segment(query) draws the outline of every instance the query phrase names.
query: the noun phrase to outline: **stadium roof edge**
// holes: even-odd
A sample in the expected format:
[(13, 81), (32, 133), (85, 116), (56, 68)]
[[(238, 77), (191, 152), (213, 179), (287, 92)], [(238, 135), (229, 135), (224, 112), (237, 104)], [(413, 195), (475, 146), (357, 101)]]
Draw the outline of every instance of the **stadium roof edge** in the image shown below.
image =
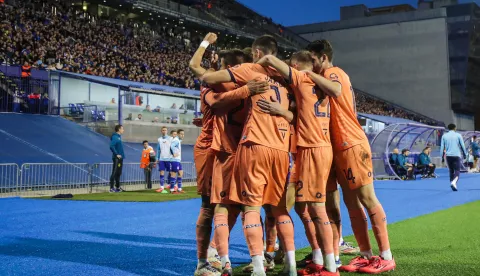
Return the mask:
[(379, 15), (368, 17), (355, 18), (343, 20), (324, 22), (287, 27), (292, 31), (300, 35), (304, 34), (322, 32), (345, 29), (364, 27), (378, 25), (393, 24), (402, 22), (426, 20), (437, 18), (447, 18), (447, 13), (446, 8), (442, 7), (442, 8), (427, 10), (417, 10), (413, 11), (390, 14)]
[(199, 91), (169, 86), (135, 82), (110, 78), (88, 75), (68, 72), (62, 71), (51, 71), (51, 74), (59, 74), (60, 76), (73, 78), (83, 80), (89, 81), (95, 83), (109, 86), (113, 87), (117, 87), (125, 90), (129, 90), (142, 92), (146, 92), (154, 94), (159, 94), (172, 96), (177, 97), (199, 99)]

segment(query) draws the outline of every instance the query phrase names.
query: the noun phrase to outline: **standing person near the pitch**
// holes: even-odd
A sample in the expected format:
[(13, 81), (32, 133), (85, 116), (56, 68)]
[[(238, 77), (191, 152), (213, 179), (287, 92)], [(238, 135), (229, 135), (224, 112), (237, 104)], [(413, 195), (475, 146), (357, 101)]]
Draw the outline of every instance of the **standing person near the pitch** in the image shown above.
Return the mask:
[[(212, 144), (214, 137), (218, 141), (220, 136), (236, 135), (230, 128), (222, 129), (217, 128), (225, 126), (221, 123), (225, 118), (222, 114), (222, 110), (230, 110), (232, 106), (237, 107), (240, 101), (252, 95), (265, 92), (268, 88), (268, 83), (261, 81), (254, 81), (249, 83), (245, 86), (228, 92), (222, 91), (215, 91), (210, 88), (202, 87), (200, 96), (201, 100), (201, 110), (203, 114), (202, 127), (201, 133), (197, 140), (194, 150), (194, 157), (197, 170), (197, 192), (202, 195), (202, 205), (197, 222), (197, 231), (196, 229), (198, 262), (195, 275), (202, 276), (211, 276), (222, 274), (207, 263), (208, 250), (212, 228), (212, 221), (214, 214), (214, 206), (211, 202), (213, 168), (217, 153), (216, 146), (212, 148)], [(207, 47), (216, 42), (217, 36), (213, 33), (208, 33), (190, 61), (190, 68), (197, 77), (202, 77), (208, 70), (201, 68), (201, 61)], [(222, 69), (227, 67), (234, 66), (241, 63), (243, 55), (239, 56), (237, 51), (228, 51), (220, 53)], [(226, 262), (229, 254), (224, 252), (228, 250), (228, 226), (227, 231), (226, 242), (222, 241), (219, 250), (222, 254), (224, 261), (223, 265), (219, 262), (219, 267), (214, 266), (225, 273), (222, 275), (227, 275), (231, 268), (230, 264)], [(213, 69), (208, 69), (211, 71), (216, 71)]]
[[(355, 98), (354, 92), (348, 75), (341, 69), (332, 65), (333, 55), (333, 48), (328, 40), (318, 40), (309, 44), (307, 48), (312, 54), (315, 60), (315, 73), (307, 71), (308, 75), (324, 93), (331, 97), (330, 102), (331, 113), (330, 126), (337, 180), (342, 187), (345, 203), (349, 212), (353, 231), (360, 248), (360, 256), (353, 259), (349, 264), (339, 267), (340, 271), (367, 273), (374, 274), (394, 270), (396, 265), (391, 252), (387, 228), (386, 214), (375, 193), (373, 183), (373, 170), (371, 149), (367, 138), (357, 118)], [(367, 209), (374, 234), (380, 249), (380, 256), (373, 256), (368, 231), (367, 217), (363, 208)], [(339, 202), (328, 202), (329, 217), (340, 218)], [(337, 187), (327, 187), (327, 191), (337, 190)], [(335, 214), (330, 213), (335, 210)]]
[[(278, 72), (272, 69), (256, 64), (245, 63), (229, 69), (203, 75), (203, 80), (209, 84), (234, 82), (241, 86), (246, 84), (249, 80), (259, 78), (269, 82), (271, 90), (264, 94), (254, 96), (248, 99), (249, 111), (235, 158), (234, 181), (230, 187), (229, 196), (231, 200), (242, 204), (244, 208), (244, 231), (254, 267), (252, 275), (266, 275), (263, 262), (264, 257), (262, 240), (263, 234), (260, 213), (262, 205), (271, 205), (272, 211), (277, 221), (277, 229), (287, 252), (286, 265), (282, 274), (291, 275), (296, 275), (295, 253), (293, 223), (287, 209), (284, 195), (289, 163), (289, 140), (290, 136), (289, 121), (293, 121), (293, 114), (288, 109), (289, 105), (288, 92), (285, 82)], [(256, 39), (252, 46), (253, 60), (257, 61), (263, 56), (269, 54), (276, 55), (278, 48), (276, 40), (272, 36), (265, 35)], [(263, 99), (267, 99), (279, 102), (288, 115), (289, 120), (282, 116), (277, 116), (262, 112), (258, 106), (258, 102)]]
[(152, 188), (152, 172), (153, 166), (155, 163), (155, 153), (152, 147), (150, 146), (149, 145), (147, 140), (146, 140), (142, 143), (144, 148), (142, 152), (140, 163), (140, 168), (144, 169), (145, 180), (147, 185), (147, 188), (150, 189)]
[[(156, 192), (163, 193), (169, 193), (164, 189), (165, 177), (165, 171), (169, 171), (170, 167), (170, 163), (172, 156), (170, 150), (171, 141), (172, 137), (168, 136), (168, 129), (164, 125), (161, 129), (162, 136), (158, 138), (156, 155), (156, 159), (158, 164), (158, 168), (160, 175), (160, 188), (156, 190)], [(168, 180), (171, 178), (168, 176)], [(167, 184), (170, 182), (169, 180)]]
[[(450, 174), (450, 182), (452, 191), (457, 191), (457, 183), (459, 179), (462, 160), (462, 157), (467, 157), (467, 152), (462, 136), (456, 132), (456, 124), (449, 124), (448, 129), (449, 131), (442, 136), (441, 143), (440, 152), (445, 154)], [(443, 156), (442, 161), (444, 162)]]
[(477, 136), (474, 135), (472, 138), (471, 144), (470, 146), (471, 148), (474, 161), (473, 166), (474, 172), (478, 172), (478, 161), (480, 157), (480, 146), (477, 140)]
[[(123, 191), (120, 186), (120, 179), (122, 172), (123, 165), (123, 161), (125, 157), (121, 136), (124, 131), (123, 125), (115, 125), (115, 133), (113, 133), (111, 137), (110, 148), (112, 152), (112, 158), (113, 164), (112, 173), (110, 179), (110, 192), (121, 192)], [(115, 187), (114, 185), (115, 182)]]
[[(315, 89), (316, 85), (307, 74), (297, 70), (313, 70), (314, 61), (309, 51), (301, 51), (292, 55), (291, 61), (292, 67), (275, 57), (266, 55), (256, 63), (275, 68), (288, 82), (293, 89), (295, 95), (297, 107), (297, 133), (298, 137), (297, 146), (296, 171), (298, 179), (296, 189), (296, 207), (304, 221), (308, 216), (313, 222), (316, 231), (309, 231), (309, 224), (304, 225), (308, 235), (315, 232), (318, 244), (312, 244), (313, 252), (313, 262), (298, 273), (302, 275), (308, 275), (316, 273), (320, 276), (339, 275), (335, 261), (332, 230), (326, 210), (325, 205), (327, 182), (332, 164), (333, 156), (329, 130), (330, 114), (330, 106), (329, 99), (322, 92)], [(302, 212), (307, 208), (308, 214)], [(321, 251), (324, 253), (324, 262)], [(308, 241), (314, 241), (310, 237)], [(322, 250), (318, 249), (319, 244)]]
[(181, 142), (184, 137), (184, 131), (180, 128), (178, 131), (174, 130), (171, 131), (171, 135), (172, 139), (170, 147), (170, 151), (172, 156), (170, 163), (170, 192), (174, 194), (185, 193), (182, 189), (182, 184), (183, 170), (181, 162)]

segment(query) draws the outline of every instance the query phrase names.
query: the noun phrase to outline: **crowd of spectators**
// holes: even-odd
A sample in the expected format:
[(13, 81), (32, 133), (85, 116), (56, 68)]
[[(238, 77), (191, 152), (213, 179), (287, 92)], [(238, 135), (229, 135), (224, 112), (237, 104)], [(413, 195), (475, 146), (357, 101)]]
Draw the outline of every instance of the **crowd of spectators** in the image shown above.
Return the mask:
[(43, 1), (28, 1), (18, 3), (18, 8), (7, 5), (0, 5), (0, 13), (3, 19), (0, 24), (0, 59), (10, 64), (22, 65), (27, 61), (33, 68), (48, 69), (53, 69), (120, 79), (193, 89), (199, 89), (200, 83), (191, 73), (188, 69), (188, 62), (195, 48), (190, 46), (199, 40), (183, 29), (167, 28), (165, 24), (155, 32), (146, 24), (140, 24), (132, 22), (124, 23), (114, 20), (91, 16), (71, 6), (63, 6), (57, 3), (54, 7)]
[[(17, 1), (17, 7), (0, 4), (0, 62), (22, 65), (26, 62), (34, 68), (66, 71), (139, 82), (151, 83), (197, 90), (200, 88), (200, 81), (192, 75), (188, 68), (188, 62), (202, 38), (199, 33), (194, 35), (184, 28), (170, 28), (164, 25), (153, 30), (149, 25), (132, 21), (125, 23), (116, 20), (90, 15), (74, 6), (70, 6), (57, 2), (53, 5), (46, 1), (33, 0), (29, 1)], [(409, 119), (428, 124), (436, 124), (436, 122), (362, 93), (357, 93), (357, 107), (359, 112)], [(209, 67), (209, 61), (205, 58), (203, 65)]]
[(407, 119), (418, 122), (430, 125), (438, 125), (438, 122), (418, 114), (413, 113), (394, 105), (389, 103), (373, 97), (366, 94), (357, 92), (356, 97), (357, 111), (361, 113), (365, 113), (399, 118)]

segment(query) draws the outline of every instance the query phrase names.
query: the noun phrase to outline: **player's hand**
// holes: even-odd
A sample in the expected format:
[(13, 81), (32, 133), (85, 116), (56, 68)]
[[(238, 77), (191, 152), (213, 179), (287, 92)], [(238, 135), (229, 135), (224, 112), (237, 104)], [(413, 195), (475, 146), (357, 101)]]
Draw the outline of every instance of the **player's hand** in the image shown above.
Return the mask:
[(115, 156), (119, 159), (122, 159), (122, 156), (121, 155), (117, 155)]
[(259, 80), (260, 79), (254, 79), (256, 80), (252, 80), (247, 83), (247, 87), (248, 87), (250, 92), (250, 96), (252, 96), (260, 94), (267, 92), (270, 88), (268, 82)]
[(201, 118), (195, 118), (192, 120), (192, 124), (198, 127), (202, 127), (203, 125), (203, 119)]
[(264, 56), (259, 60), (255, 63), (262, 65), (263, 66), (270, 66), (271, 64), (270, 60), (272, 56), (270, 55), (266, 55)]
[(211, 32), (209, 33), (205, 36), (204, 41), (208, 41), (211, 45), (212, 44), (216, 42), (218, 37), (217, 36), (215, 33), (211, 33)]
[(257, 102), (257, 106), (259, 107), (262, 112), (272, 115), (281, 115), (283, 114), (285, 110), (284, 109), (280, 104), (275, 97), (271, 96), (270, 101), (263, 99), (262, 99)]

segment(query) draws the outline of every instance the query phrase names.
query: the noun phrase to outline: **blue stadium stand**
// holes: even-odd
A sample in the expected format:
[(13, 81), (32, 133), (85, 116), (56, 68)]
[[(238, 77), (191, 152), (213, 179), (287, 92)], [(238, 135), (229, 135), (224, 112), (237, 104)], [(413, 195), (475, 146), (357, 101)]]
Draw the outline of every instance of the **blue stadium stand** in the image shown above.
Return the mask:
[[(20, 165), (24, 163), (108, 163), (112, 162), (109, 147), (109, 138), (92, 131), (87, 128), (57, 116), (5, 113), (1, 113), (0, 118), (0, 163), (16, 163)], [(125, 162), (132, 163), (139, 163), (142, 145), (133, 143), (125, 143), (124, 146), (126, 157)], [(184, 145), (182, 150), (183, 160), (187, 162), (193, 161), (193, 146)], [(156, 148), (155, 143), (152, 147)]]

